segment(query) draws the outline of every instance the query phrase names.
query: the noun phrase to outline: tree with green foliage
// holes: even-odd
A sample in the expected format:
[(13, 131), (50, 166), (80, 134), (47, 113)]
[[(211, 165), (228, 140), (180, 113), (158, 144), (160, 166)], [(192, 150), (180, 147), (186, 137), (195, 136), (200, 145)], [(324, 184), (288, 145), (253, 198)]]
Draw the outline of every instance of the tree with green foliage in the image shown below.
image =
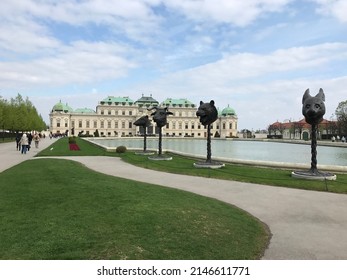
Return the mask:
[(3, 130), (8, 130), (12, 132), (25, 131), (29, 131), (33, 130), (40, 131), (45, 129), (46, 125), (42, 118), (38, 113), (36, 109), (28, 98), (28, 97), (24, 100), (22, 96), (19, 94), (14, 98), (9, 101), (5, 100), (0, 97), (0, 125)]
[(337, 118), (337, 123), (339, 134), (343, 135), (347, 135), (347, 100), (339, 103), (338, 106), (335, 111), (335, 114)]
[(0, 95), (0, 129), (4, 130), (5, 124), (5, 114), (7, 103), (6, 105), (6, 100), (4, 100)]

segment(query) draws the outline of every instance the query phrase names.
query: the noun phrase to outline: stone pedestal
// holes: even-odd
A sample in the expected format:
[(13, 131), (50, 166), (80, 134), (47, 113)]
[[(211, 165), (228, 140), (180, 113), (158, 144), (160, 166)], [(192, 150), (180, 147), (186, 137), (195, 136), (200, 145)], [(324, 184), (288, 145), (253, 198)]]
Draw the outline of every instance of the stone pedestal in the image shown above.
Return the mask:
[(205, 168), (216, 169), (221, 168), (225, 166), (225, 164), (218, 162), (210, 161), (212, 162), (208, 162), (204, 161), (206, 162), (200, 162), (194, 163), (194, 167), (199, 168)]
[(147, 151), (138, 151), (140, 152), (135, 152), (136, 155), (140, 155), (147, 156), (155, 154), (153, 153), (155, 152)]
[(314, 172), (310, 170), (306, 171), (293, 171), (291, 175), (295, 178), (311, 180), (318, 180), (322, 181), (327, 180), (336, 180), (336, 175), (333, 174), (328, 172), (323, 172), (316, 170), (318, 171)]
[(149, 157), (147, 158), (150, 160), (165, 161), (172, 160), (172, 157), (163, 155), (161, 155), (163, 154)]

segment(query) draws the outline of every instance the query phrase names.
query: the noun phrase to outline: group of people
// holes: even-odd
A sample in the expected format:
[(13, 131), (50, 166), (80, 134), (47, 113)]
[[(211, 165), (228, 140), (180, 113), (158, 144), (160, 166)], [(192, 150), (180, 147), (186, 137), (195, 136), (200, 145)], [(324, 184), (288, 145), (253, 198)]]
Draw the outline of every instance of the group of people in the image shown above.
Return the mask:
[[(335, 136), (332, 136), (331, 140), (333, 141), (331, 142), (336, 142), (334, 141), (339, 142), (340, 140), (340, 136), (337, 135), (335, 139)], [(346, 140), (345, 136), (342, 136), (341, 138), (341, 142), (345, 143), (346, 141)]]
[(35, 145), (35, 149), (39, 147), (39, 142), (42, 136), (38, 133), (36, 132), (34, 133), (23, 133), (22, 135), (18, 134), (17, 133), (16, 140), (16, 146), (17, 150), (21, 152), (21, 154), (26, 154), (26, 152), (30, 150), (32, 141), (34, 141)]

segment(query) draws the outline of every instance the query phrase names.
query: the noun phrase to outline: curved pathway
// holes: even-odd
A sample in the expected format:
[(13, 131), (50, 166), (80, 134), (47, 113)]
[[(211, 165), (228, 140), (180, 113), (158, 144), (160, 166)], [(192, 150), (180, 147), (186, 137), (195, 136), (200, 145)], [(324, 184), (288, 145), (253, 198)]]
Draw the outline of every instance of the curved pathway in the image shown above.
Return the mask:
[[(84, 157), (58, 157), (80, 162), (90, 169), (106, 174), (183, 190), (214, 198), (240, 207), (268, 225), (273, 235), (268, 248), (265, 252), (263, 259), (295, 259), (299, 260), (308, 259), (336, 259), (347, 260), (347, 195), (291, 189), (238, 182), (165, 173), (136, 167), (126, 163), (119, 158), (109, 157)], [(12, 156), (11, 152), (3, 153), (3, 149), (9, 144), (0, 144), (1, 161), (0, 172), (32, 156), (19, 155), (21, 160), (7, 160), (6, 156)], [(53, 142), (46, 138), (47, 145), (42, 143), (42, 147), (47, 146)]]

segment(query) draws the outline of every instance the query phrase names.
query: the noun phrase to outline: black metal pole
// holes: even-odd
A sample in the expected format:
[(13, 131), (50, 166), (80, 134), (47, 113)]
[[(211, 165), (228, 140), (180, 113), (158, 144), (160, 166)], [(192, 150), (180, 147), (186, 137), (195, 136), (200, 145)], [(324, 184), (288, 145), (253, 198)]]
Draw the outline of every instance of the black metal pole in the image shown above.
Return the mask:
[(142, 127), (144, 128), (144, 147), (143, 151), (146, 152), (146, 129), (147, 131), (146, 126)]
[(316, 173), (318, 172), (317, 167), (317, 129), (318, 125), (316, 124), (312, 124), (311, 139), (311, 171), (312, 173)]
[(162, 155), (162, 129), (163, 128), (159, 127), (159, 153), (157, 154)]
[(206, 162), (211, 163), (211, 132), (210, 134), (211, 129), (211, 125), (209, 124), (208, 123), (207, 130), (207, 158)]

